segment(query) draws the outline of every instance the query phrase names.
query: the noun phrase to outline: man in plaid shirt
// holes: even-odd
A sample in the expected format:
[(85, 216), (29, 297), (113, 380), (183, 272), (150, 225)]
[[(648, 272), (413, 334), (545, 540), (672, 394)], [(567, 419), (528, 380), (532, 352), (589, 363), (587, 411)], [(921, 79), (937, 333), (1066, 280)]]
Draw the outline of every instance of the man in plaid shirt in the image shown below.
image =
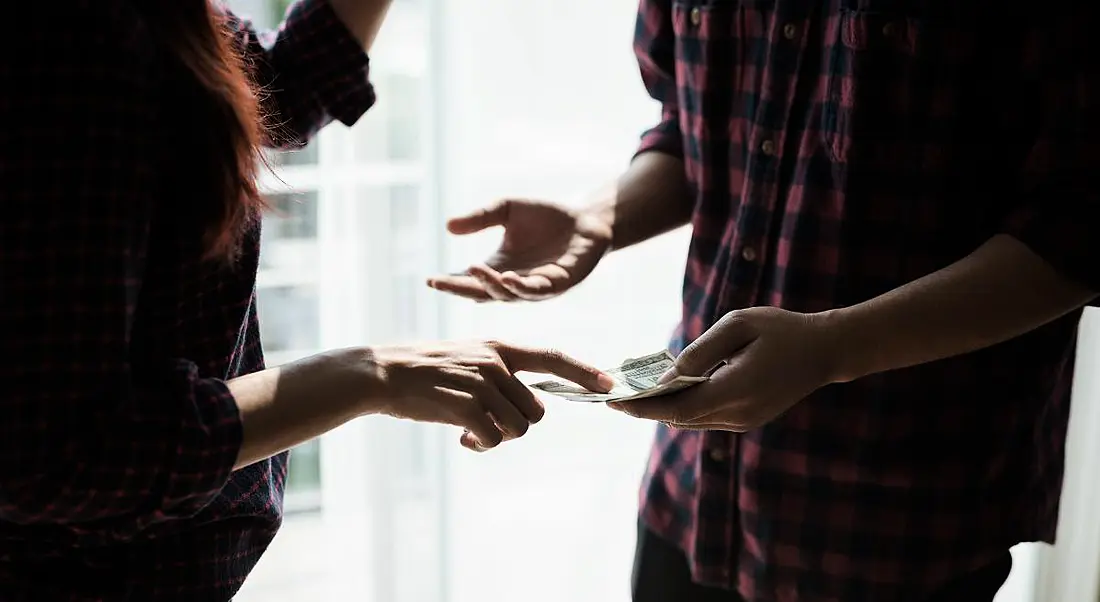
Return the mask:
[(680, 354), (675, 372), (694, 376), (717, 369), (709, 382), (677, 395), (616, 406), (629, 415), (661, 421), (642, 490), (634, 601), (861, 602), (990, 601), (1012, 567), (1008, 548), (1023, 541), (1054, 541), (1077, 323), (1100, 285), (1100, 194), (1089, 171), (1100, 164), (1100, 50), (1081, 11), (1040, 11), (1019, 18), (1010, 10), (982, 11), (979, 3), (942, 0), (641, 0), (634, 43), (643, 81), (663, 110), (622, 178), (581, 211), (534, 201), (506, 200), (447, 225), (456, 235), (504, 225), (504, 243), (497, 254), (465, 275), (435, 278), (434, 288), (482, 301), (540, 300), (561, 293), (586, 278), (603, 255), (690, 223), (693, 230), (683, 289), (683, 319), (670, 348)]

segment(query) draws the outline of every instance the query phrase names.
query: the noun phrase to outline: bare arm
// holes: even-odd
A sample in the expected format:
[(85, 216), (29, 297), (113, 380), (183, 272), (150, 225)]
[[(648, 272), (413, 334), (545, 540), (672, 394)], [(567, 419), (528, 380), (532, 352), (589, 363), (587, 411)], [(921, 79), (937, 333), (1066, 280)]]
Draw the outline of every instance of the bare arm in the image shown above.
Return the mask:
[(661, 105), (661, 120), (643, 135), (639, 149), (627, 171), (613, 184), (600, 192), (586, 212), (611, 227), (612, 249), (621, 249), (665, 233), (688, 223), (693, 209), (693, 195), (686, 176), (683, 159), (683, 139), (675, 73), (674, 50), (675, 39), (669, 0), (647, 0), (640, 2), (635, 29), (634, 48), (642, 80), (650, 96)]
[(622, 249), (668, 232), (688, 223), (692, 213), (692, 200), (681, 159), (655, 150), (639, 154), (618, 181), (597, 193), (595, 202), (586, 209), (586, 213), (609, 228), (612, 250)]
[(837, 377), (842, 380), (944, 358), (1000, 343), (1038, 327), (1085, 305), (1100, 292), (1100, 196), (1095, 183), (1095, 171), (1100, 162), (1100, 73), (1097, 67), (1098, 45), (1084, 19), (1071, 15), (1037, 22), (1025, 47), (1029, 52), (1020, 82), (1014, 82), (1025, 98), (1037, 99), (1016, 123), (1006, 124), (1005, 132), (1031, 132), (1030, 151), (1019, 169), (1006, 169), (1006, 177), (1017, 177), (1018, 197), (1005, 199), (1012, 207), (999, 233), (961, 261), (865, 303), (828, 313), (838, 327), (840, 356)]
[(265, 459), (325, 433), (348, 421), (371, 411), (367, 400), (379, 398), (381, 385), (368, 350), (349, 349), (330, 352), (234, 379), (226, 383), (236, 402), (243, 428), (243, 437), (234, 470)]
[(1021, 242), (1007, 235), (999, 235), (965, 258), (948, 267), (864, 303), (824, 314), (837, 337), (834, 348), (844, 352), (838, 354), (834, 380), (844, 382), (875, 373), (926, 363), (995, 345), (1025, 333), (1079, 308), (1096, 297), (1096, 293), (1076, 281), (1070, 280)]
[(347, 28), (360, 42), (365, 50), (369, 51), (373, 45), (386, 15), (392, 3), (392, 0), (329, 0), (336, 13)]

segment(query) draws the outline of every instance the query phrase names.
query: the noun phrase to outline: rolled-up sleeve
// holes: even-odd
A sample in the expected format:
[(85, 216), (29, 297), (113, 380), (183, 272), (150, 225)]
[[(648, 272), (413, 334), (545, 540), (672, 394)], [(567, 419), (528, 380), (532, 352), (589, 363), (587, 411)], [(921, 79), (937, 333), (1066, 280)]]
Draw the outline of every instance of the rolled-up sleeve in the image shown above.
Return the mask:
[(683, 142), (680, 123), (677, 87), (675, 76), (675, 43), (670, 0), (641, 0), (637, 16), (634, 39), (634, 51), (639, 65), (642, 81), (651, 97), (661, 104), (661, 116), (658, 124), (643, 133), (637, 153), (656, 151), (679, 158), (683, 157)]
[(0, 183), (0, 358), (0, 521), (25, 525), (44, 525), (103, 540), (124, 539), (154, 523), (195, 515), (221, 491), (235, 464), (243, 432), (235, 402), (223, 381), (201, 377), (194, 363), (183, 357), (160, 360), (130, 357), (130, 334), (139, 318), (145, 275), (151, 223), (157, 209), (156, 178), (160, 126), (167, 117), (158, 113), (162, 65), (153, 64), (156, 46), (135, 17), (123, 19), (128, 2), (89, 3), (4, 29), (0, 45), (5, 58), (0, 65)]
[[(1091, 29), (1092, 20), (1071, 16), (1039, 19), (1024, 46), (1026, 71), (1022, 91), (1034, 100), (1034, 116), (1023, 123), (1033, 123), (1035, 134), (1020, 173), (1019, 197), (1003, 226), (1003, 231), (1021, 241), (1067, 277), (1077, 281), (1092, 291), (1100, 292), (1100, 186), (1097, 182), (1100, 165), (1100, 41)], [(1018, 131), (1022, 125), (1017, 123), (1010, 126)]]
[(226, 10), (229, 25), (259, 87), (263, 108), (271, 132), (270, 145), (279, 148), (295, 148), (303, 146), (321, 129), (334, 119), (350, 127), (375, 103), (376, 95), (369, 78), (369, 58), (360, 43), (343, 24), (327, 0), (302, 0), (289, 7), (285, 20), (275, 32), (258, 32), (252, 23)]

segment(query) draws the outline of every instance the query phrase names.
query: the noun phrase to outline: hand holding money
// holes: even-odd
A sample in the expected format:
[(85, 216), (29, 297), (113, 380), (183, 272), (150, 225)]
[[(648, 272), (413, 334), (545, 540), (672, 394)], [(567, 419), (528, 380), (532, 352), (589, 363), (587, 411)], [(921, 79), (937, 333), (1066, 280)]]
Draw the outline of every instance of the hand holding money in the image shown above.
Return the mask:
[(709, 375), (708, 382), (680, 393), (673, 399), (656, 399), (625, 403), (612, 402), (610, 407), (635, 417), (662, 422), (676, 428), (743, 432), (761, 427), (784, 413), (819, 388), (844, 380), (839, 378), (837, 354), (843, 351), (846, 334), (843, 324), (818, 314), (805, 314), (772, 307), (756, 307), (730, 312), (694, 341), (676, 359), (673, 375)]
[(679, 391), (708, 380), (706, 377), (678, 376), (666, 382), (660, 383), (660, 378), (675, 365), (675, 359), (667, 350), (642, 357), (625, 360), (620, 366), (603, 371), (615, 380), (615, 386), (610, 392), (604, 393), (593, 392), (562, 381), (543, 381), (530, 386), (535, 389), (546, 392), (572, 401), (597, 403), (629, 401), (664, 395)]

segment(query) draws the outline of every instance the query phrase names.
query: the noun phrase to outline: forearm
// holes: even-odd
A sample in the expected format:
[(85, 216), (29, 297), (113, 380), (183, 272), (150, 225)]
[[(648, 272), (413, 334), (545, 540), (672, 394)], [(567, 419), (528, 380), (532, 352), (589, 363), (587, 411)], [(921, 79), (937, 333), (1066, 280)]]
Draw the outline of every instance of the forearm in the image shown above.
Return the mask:
[(372, 47), (393, 0), (329, 0), (335, 12), (354, 37), (358, 38), (364, 49), (369, 51)]
[(1006, 341), (1052, 321), (1082, 306), (1096, 297), (1096, 293), (1064, 277), (1022, 243), (1006, 235), (998, 235), (965, 258), (943, 269), (866, 302), (821, 314), (834, 336), (837, 362), (833, 381), (845, 382), (871, 374), (920, 364), (970, 352)]
[(596, 195), (596, 200), (586, 209), (586, 213), (611, 227), (612, 250), (624, 248), (663, 234), (688, 223), (692, 214), (693, 202), (682, 160), (659, 152), (652, 151), (639, 154), (621, 177)]
[(376, 397), (379, 380), (371, 369), (370, 353), (366, 350), (351, 349), (330, 352), (234, 379), (226, 383), (237, 402), (243, 428), (243, 440), (234, 469), (238, 469), (267, 458), (321, 435), (367, 412), (366, 400)]

